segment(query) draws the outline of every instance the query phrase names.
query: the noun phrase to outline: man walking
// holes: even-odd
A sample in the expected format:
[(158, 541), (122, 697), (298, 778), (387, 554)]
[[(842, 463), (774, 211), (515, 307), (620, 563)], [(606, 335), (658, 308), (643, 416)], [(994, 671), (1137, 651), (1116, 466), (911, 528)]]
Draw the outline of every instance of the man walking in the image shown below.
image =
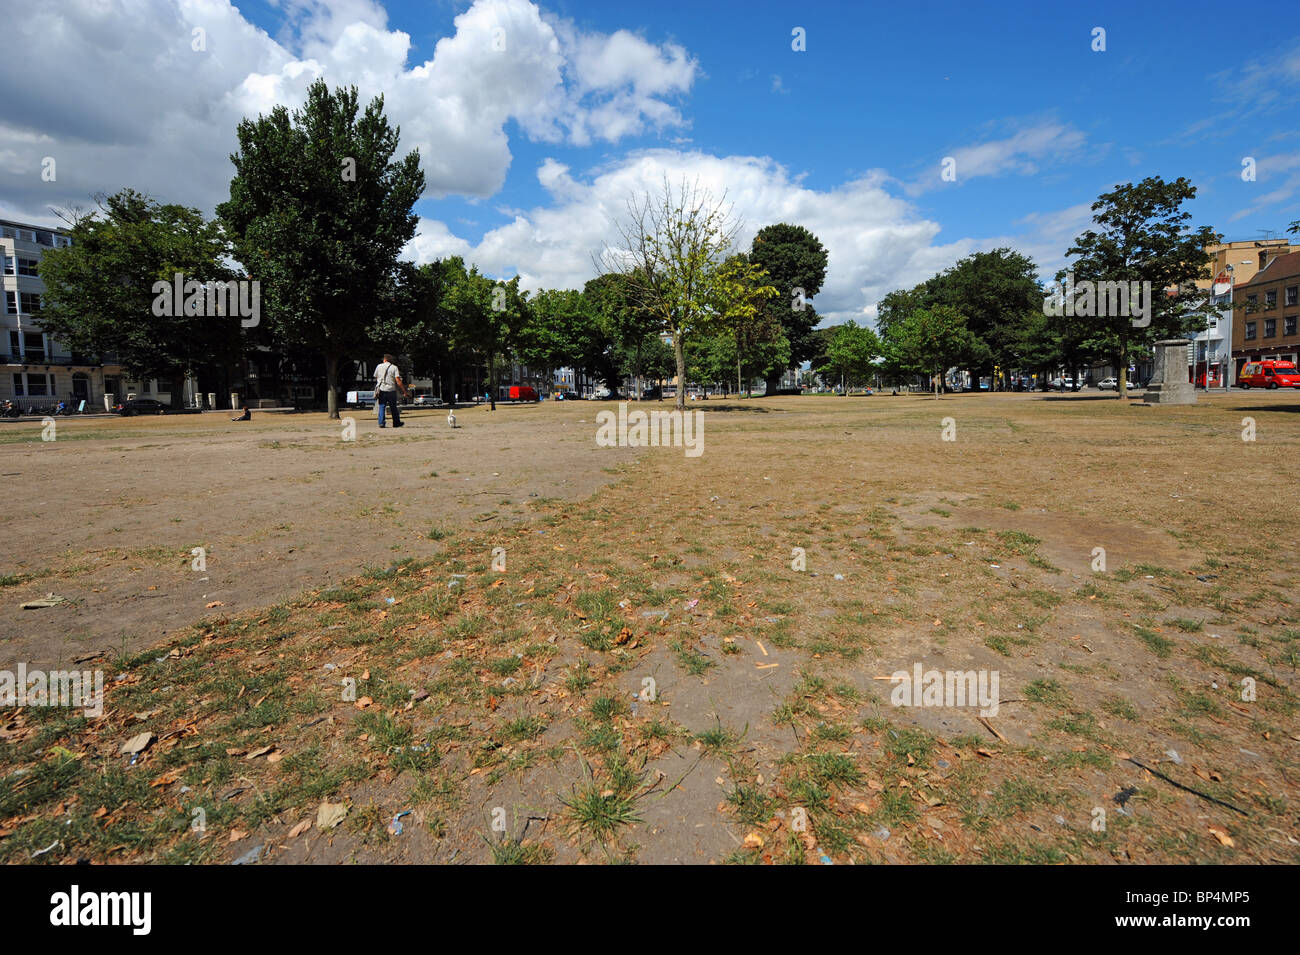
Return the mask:
[(391, 412), (394, 428), (403, 427), (397, 401), (399, 390), (403, 395), (407, 394), (407, 389), (391, 354), (384, 354), (382, 363), (375, 368), (375, 380), (376, 404), (378, 411), (378, 427), (385, 428), (385, 411), (386, 405)]

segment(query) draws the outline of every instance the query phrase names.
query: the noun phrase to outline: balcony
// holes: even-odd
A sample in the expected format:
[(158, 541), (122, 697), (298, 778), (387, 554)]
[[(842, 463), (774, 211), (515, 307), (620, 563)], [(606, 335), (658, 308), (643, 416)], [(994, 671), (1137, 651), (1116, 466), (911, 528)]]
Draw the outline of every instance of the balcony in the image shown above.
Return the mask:
[(29, 351), (25, 355), (8, 353), (0, 353), (0, 363), (11, 365), (54, 365), (60, 363), (46, 356), (44, 352)]

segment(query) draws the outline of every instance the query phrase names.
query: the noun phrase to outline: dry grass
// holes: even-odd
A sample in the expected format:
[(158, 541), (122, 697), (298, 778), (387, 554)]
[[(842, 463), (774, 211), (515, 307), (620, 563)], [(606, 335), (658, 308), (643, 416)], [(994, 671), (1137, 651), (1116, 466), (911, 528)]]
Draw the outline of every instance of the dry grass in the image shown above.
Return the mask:
[[(404, 562), (254, 614), (207, 622), (112, 669), (103, 718), (32, 709), (4, 714), (5, 766), (0, 788), (0, 858), (17, 862), (58, 840), (41, 859), (225, 861), (263, 842), (272, 861), (471, 861), (1002, 862), (1296, 862), (1297, 623), (1291, 586), (1299, 575), (1291, 531), (1277, 519), (1300, 475), (1300, 400), (1249, 394), (1180, 409), (1128, 407), (1115, 400), (994, 396), (707, 402), (703, 457), (663, 448), (643, 454), (615, 483), (580, 503), (542, 502), (532, 522), (455, 528), (440, 557)], [(1002, 705), (985, 723), (971, 707), (893, 707), (886, 676), (919, 663), (928, 669), (998, 671)], [(355, 825), (288, 836), (324, 800), (350, 804)], [(122, 741), (146, 729), (160, 738), (133, 766), (116, 754)], [(554, 407), (539, 421), (591, 419), (591, 409)], [(1129, 757), (1223, 804), (1196, 796), (1139, 768)], [(1240, 440), (1244, 415), (1257, 419), (1257, 442)], [(403, 835), (385, 832), (389, 818), (408, 808)], [(493, 547), (506, 548), (507, 572), (490, 570)], [(941, 441), (942, 417), (957, 421), (957, 442)], [(189, 829), (196, 807), (207, 817), (203, 837)], [(795, 547), (806, 552), (806, 571), (791, 569)], [(356, 701), (343, 699), (343, 680), (356, 680)]]

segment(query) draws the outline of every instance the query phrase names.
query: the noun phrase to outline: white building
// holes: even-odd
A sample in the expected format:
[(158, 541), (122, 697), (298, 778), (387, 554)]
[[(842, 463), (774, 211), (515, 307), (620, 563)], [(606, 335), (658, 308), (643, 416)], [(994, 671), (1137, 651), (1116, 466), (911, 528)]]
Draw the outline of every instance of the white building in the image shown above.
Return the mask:
[(1232, 287), (1230, 283), (1222, 294), (1213, 295), (1211, 289), (1211, 304), (1217, 311), (1209, 316), (1206, 327), (1195, 333), (1190, 333), (1188, 350), (1189, 380), (1204, 388), (1208, 361), (1210, 387), (1226, 388), (1235, 384), (1235, 368), (1231, 358), (1233, 313), (1232, 304)]
[(159, 394), (156, 381), (137, 382), (126, 380), (115, 355), (92, 356), (73, 353), (40, 329), (39, 312), (46, 289), (39, 275), (39, 262), (46, 249), (71, 247), (71, 238), (63, 230), (0, 219), (0, 284), (4, 290), (0, 321), (0, 400), (8, 399), (21, 408), (42, 407), (64, 400), (75, 408), (84, 400), (88, 411), (103, 410), (104, 394), (112, 395), (115, 403), (134, 393), (168, 400), (168, 393)]

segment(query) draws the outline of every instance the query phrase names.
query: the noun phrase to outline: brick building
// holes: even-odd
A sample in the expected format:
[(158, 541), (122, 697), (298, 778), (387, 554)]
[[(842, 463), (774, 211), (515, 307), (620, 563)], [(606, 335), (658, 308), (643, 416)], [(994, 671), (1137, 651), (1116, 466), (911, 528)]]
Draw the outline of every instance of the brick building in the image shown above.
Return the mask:
[(1236, 284), (1233, 291), (1232, 359), (1238, 375), (1246, 361), (1272, 358), (1296, 361), (1300, 356), (1300, 330), (1296, 327), (1300, 314), (1300, 251), (1275, 256), (1247, 282)]

